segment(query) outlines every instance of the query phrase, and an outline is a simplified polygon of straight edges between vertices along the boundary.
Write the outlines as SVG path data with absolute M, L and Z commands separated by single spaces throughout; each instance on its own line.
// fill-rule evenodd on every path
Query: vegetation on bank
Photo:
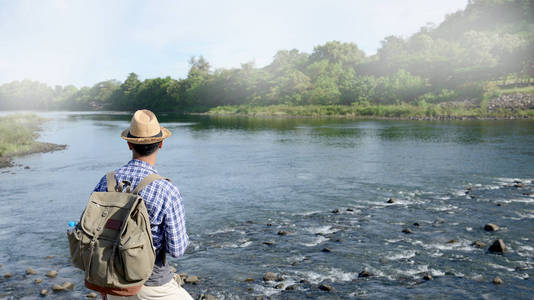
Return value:
M 66 145 L 58 145 L 36 141 L 41 124 L 45 121 L 45 119 L 34 114 L 16 114 L 14 115 L 0 117 L 0 167 L 10 166 L 10 157 L 18 155 L 40 152 L 46 152 L 55 150 L 64 149 Z
M 502 119 L 513 118 L 534 118 L 534 109 L 513 109 L 502 108 L 492 111 L 479 107 L 474 107 L 463 104 L 429 104 L 424 102 L 420 102 L 416 105 L 412 104 L 384 105 L 356 104 L 350 105 L 313 105 L 299 106 L 289 105 L 255 106 L 246 105 L 234 106 L 222 106 L 214 108 L 206 113 L 209 115 L 225 116 L 223 115 L 260 117 L 325 117 L 348 118 L 364 118 L 368 117 L 410 119 L 450 119 L 473 118 L 481 119 L 492 118 Z
M 190 71 L 184 80 L 169 77 L 140 80 L 138 74 L 132 73 L 122 82 L 115 80 L 102 81 L 91 87 L 58 86 L 50 87 L 45 84 L 28 80 L 10 82 L 0 86 L 0 110 L 32 109 L 107 110 L 131 110 L 146 108 L 156 111 L 195 112 L 206 112 L 218 106 L 257 107 L 257 111 L 269 111 L 273 107 L 296 107 L 288 110 L 299 111 L 304 109 L 312 112 L 316 110 L 328 113 L 333 110 L 373 116 L 437 113 L 450 113 L 440 103 L 467 101 L 478 104 L 483 115 L 485 101 L 510 93 L 534 93 L 534 2 L 530 0 L 470 0 L 465 9 L 447 16 L 441 24 L 422 27 L 418 32 L 407 38 L 392 36 L 385 37 L 375 55 L 366 55 L 356 44 L 333 41 L 315 47 L 310 54 L 295 49 L 278 51 L 269 65 L 257 68 L 250 62 L 242 64 L 240 68 L 213 70 L 208 62 L 202 57 L 190 59 Z M 313 108 L 325 105 L 323 109 Z

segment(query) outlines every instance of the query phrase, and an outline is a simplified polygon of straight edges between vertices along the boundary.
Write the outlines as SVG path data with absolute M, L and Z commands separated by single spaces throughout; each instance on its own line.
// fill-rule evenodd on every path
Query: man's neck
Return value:
M 134 159 L 139 160 L 147 163 L 153 166 L 155 166 L 156 160 L 156 153 L 153 154 L 148 156 L 136 156 L 134 153 L 133 158 Z

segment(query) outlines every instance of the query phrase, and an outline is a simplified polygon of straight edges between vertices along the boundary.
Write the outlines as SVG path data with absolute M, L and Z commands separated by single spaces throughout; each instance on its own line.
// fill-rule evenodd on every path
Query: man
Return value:
M 165 252 L 174 257 L 179 257 L 183 255 L 189 242 L 188 236 L 186 232 L 184 210 L 181 196 L 177 187 L 172 183 L 166 180 L 156 180 L 151 183 L 141 190 L 139 194 L 144 200 L 150 219 L 153 242 L 156 252 L 156 260 L 152 274 L 136 296 L 122 297 L 107 295 L 108 299 L 142 299 L 146 300 L 155 299 L 161 300 L 182 299 L 193 299 L 183 288 L 181 288 L 173 278 L 173 273 L 165 261 Z M 172 134 L 165 128 L 160 126 L 155 114 L 148 110 L 137 110 L 132 118 L 130 127 L 122 132 L 121 137 L 128 142 L 129 148 L 132 152 L 133 158 L 125 165 L 115 171 L 115 179 L 119 182 L 126 181 L 130 182 L 132 191 L 143 178 L 150 174 L 157 173 L 154 167 L 158 151 L 162 148 L 163 140 Z M 105 175 L 93 190 L 97 192 L 107 191 L 107 181 Z

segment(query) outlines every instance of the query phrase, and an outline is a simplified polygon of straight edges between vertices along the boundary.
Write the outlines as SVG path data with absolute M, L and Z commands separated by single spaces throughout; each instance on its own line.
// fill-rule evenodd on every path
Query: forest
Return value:
M 310 54 L 295 49 L 278 51 L 269 65 L 257 68 L 253 62 L 243 62 L 239 68 L 214 70 L 208 61 L 202 56 L 190 58 L 190 70 L 185 79 L 176 79 L 169 77 L 140 80 L 138 74 L 131 72 L 124 81 L 106 80 L 89 87 L 78 88 L 72 85 L 52 87 L 32 80 L 13 81 L 0 86 L 0 110 L 121 110 L 132 111 L 142 107 L 157 111 L 189 113 L 205 112 L 218 107 L 231 106 L 261 107 L 278 106 L 326 106 L 330 105 L 366 107 L 376 105 L 408 105 L 421 106 L 463 101 L 469 101 L 483 107 L 488 100 L 507 92 L 534 93 L 534 2 L 529 0 L 470 0 L 465 9 L 446 16 L 441 24 L 422 27 L 418 32 L 406 38 L 390 36 L 384 38 L 376 54 L 366 55 L 356 43 L 332 41 L 316 46 Z

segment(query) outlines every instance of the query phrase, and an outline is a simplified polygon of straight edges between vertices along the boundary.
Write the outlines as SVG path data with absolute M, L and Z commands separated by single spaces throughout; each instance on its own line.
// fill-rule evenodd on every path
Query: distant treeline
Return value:
M 423 27 L 419 32 L 405 39 L 393 36 L 386 37 L 375 55 L 368 56 L 353 43 L 329 42 L 315 47 L 311 55 L 295 49 L 277 51 L 271 64 L 261 68 L 255 67 L 253 63 L 243 63 L 240 68 L 212 70 L 210 64 L 202 57 L 190 59 L 191 67 L 186 78 L 177 80 L 169 77 L 148 79 L 140 81 L 137 74 L 131 72 L 124 82 L 110 80 L 79 89 L 71 85 L 50 87 L 44 84 L 28 80 L 16 81 L 0 86 L 0 110 L 27 109 L 59 109 L 82 110 L 93 109 L 132 110 L 142 107 L 158 111 L 205 111 L 215 106 L 245 104 L 255 106 L 278 105 L 320 105 L 361 103 L 366 104 L 436 103 L 454 100 L 475 99 L 481 100 L 488 90 L 499 85 L 528 85 L 534 77 L 534 2 L 530 0 L 471 0 L 465 9 L 447 16 L 441 24 Z

